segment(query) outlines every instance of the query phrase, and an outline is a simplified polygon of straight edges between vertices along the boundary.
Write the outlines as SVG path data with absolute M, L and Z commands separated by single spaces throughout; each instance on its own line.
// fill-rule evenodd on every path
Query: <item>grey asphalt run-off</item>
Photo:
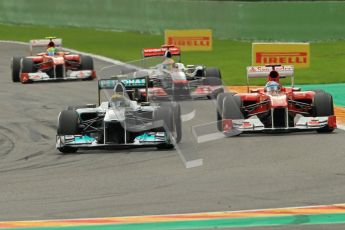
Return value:
M 75 154 L 62 155 L 55 148 L 55 138 L 58 113 L 68 105 L 92 103 L 97 103 L 97 81 L 29 84 L 12 83 L 10 72 L 10 61 L 12 56 L 25 56 L 28 48 L 22 45 L 1 43 L 0 48 L 0 97 L 0 221 L 72 218 L 83 218 L 119 216 L 241 210 L 344 203 L 345 199 L 345 147 L 345 131 L 337 130 L 331 134 L 319 134 L 312 132 L 271 135 L 265 134 L 247 135 L 231 138 L 222 138 L 196 145 L 191 130 L 192 126 L 214 121 L 216 117 L 214 102 L 205 100 L 182 103 L 182 110 L 187 113 L 195 109 L 195 117 L 183 123 L 183 138 L 179 146 L 180 151 L 195 151 L 203 160 L 203 166 L 187 169 L 179 158 L 176 151 L 159 151 L 155 149 L 133 149 L 106 151 L 81 151 Z M 96 71 L 107 65 L 104 61 L 95 60 Z

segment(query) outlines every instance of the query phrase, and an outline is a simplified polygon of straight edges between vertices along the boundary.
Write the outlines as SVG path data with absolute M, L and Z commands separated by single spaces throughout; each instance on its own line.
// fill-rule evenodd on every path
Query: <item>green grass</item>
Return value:
M 145 47 L 159 47 L 164 41 L 163 36 L 159 35 L 143 34 L 131 32 L 125 32 L 107 31 L 85 28 L 54 28 L 39 26 L 0 25 L 0 40 L 9 40 L 28 41 L 35 38 L 42 38 L 46 36 L 55 36 L 63 38 L 63 45 L 70 48 L 93 53 L 123 61 L 129 61 L 141 58 L 141 49 Z M 245 79 L 245 67 L 251 64 L 251 42 L 245 41 L 219 40 L 214 40 L 212 52 L 186 52 L 182 53 L 182 62 L 186 64 L 203 64 L 207 66 L 215 66 L 220 68 L 226 84 L 231 85 L 243 85 L 246 83 Z M 336 41 L 332 42 L 325 42 L 311 43 L 311 67 L 307 69 L 295 69 L 295 80 L 296 84 L 334 83 L 345 82 L 345 41 Z

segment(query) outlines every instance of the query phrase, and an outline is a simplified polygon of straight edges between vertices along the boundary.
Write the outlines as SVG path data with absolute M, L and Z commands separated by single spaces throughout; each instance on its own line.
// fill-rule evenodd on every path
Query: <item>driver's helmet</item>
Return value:
M 54 47 L 49 47 L 47 50 L 47 55 L 50 56 L 54 56 L 56 52 L 56 48 Z
M 281 88 L 279 83 L 274 81 L 270 81 L 266 83 L 265 87 L 265 91 L 268 93 L 276 93 L 280 92 Z
M 123 94 L 119 93 L 114 93 L 111 98 L 111 105 L 115 107 L 128 107 L 130 106 L 129 99 L 126 98 Z
M 172 58 L 172 54 L 170 50 L 166 50 L 165 55 L 163 55 L 167 58 Z
M 165 59 L 162 63 L 163 70 L 164 69 L 170 71 L 172 71 L 174 63 L 175 63 L 172 57 L 172 55 L 170 51 L 168 49 L 165 53 L 165 56 L 164 54 Z

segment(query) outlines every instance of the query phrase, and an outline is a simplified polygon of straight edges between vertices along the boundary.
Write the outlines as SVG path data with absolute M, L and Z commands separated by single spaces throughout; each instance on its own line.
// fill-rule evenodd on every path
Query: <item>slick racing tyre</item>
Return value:
M 202 82 L 203 85 L 214 86 L 222 86 L 223 84 L 221 78 L 221 73 L 219 69 L 217 68 L 211 67 L 207 67 L 209 68 L 205 68 L 205 77 Z M 220 93 L 224 92 L 224 89 L 217 89 L 208 96 L 208 99 L 216 99 L 217 95 Z
M 214 77 L 207 77 L 203 79 L 202 84 L 205 86 L 222 86 L 222 82 L 221 79 Z M 209 99 L 216 99 L 218 95 L 219 94 L 224 92 L 224 88 L 222 87 L 215 89 L 206 97 Z
M 316 117 L 326 116 L 330 116 L 334 115 L 333 99 L 331 95 L 322 91 L 315 93 L 314 99 L 313 116 Z M 327 126 L 323 128 L 317 130 L 317 132 L 322 133 L 326 133 L 333 132 L 335 128 L 331 128 Z
M 94 70 L 94 66 L 92 57 L 90 56 L 85 55 L 81 55 L 80 58 L 80 70 Z
M 12 81 L 15 82 L 20 82 L 20 77 L 21 61 L 22 57 L 13 57 L 11 63 L 12 77 Z
M 221 86 L 222 84 L 222 82 L 220 78 L 214 77 L 207 77 L 203 79 L 203 85 L 216 86 Z
M 94 70 L 94 65 L 93 60 L 91 56 L 83 55 L 81 55 L 80 58 L 80 70 Z M 93 78 L 91 77 L 87 78 L 82 80 L 93 80 Z
M 22 58 L 21 61 L 21 69 L 20 73 L 33 73 L 37 71 L 34 65 L 34 63 L 32 59 L 28 58 Z M 23 82 L 22 80 L 22 83 L 29 83 L 27 82 Z
M 160 149 L 170 149 L 174 148 L 173 142 L 172 144 L 171 142 L 171 135 L 174 135 L 174 117 L 172 109 L 170 106 L 163 106 L 154 111 L 153 116 L 154 123 L 158 126 L 162 126 L 157 128 L 156 127 L 156 131 L 163 131 L 167 133 L 167 137 L 170 139 L 168 143 L 163 143 L 158 145 L 157 148 Z
M 172 132 L 175 139 L 176 143 L 178 143 L 181 141 L 182 135 L 182 126 L 181 115 L 181 111 L 180 104 L 176 102 L 164 102 L 166 103 L 162 103 L 161 106 L 170 107 L 172 112 L 173 112 L 173 125 L 174 129 L 173 132 Z
M 222 110 L 223 119 L 242 119 L 244 118 L 242 113 L 241 110 L 241 99 L 239 96 L 233 95 L 228 95 L 224 97 L 223 106 L 223 112 Z
M 205 77 L 213 77 L 221 79 L 221 73 L 219 69 L 214 67 L 207 67 L 205 70 Z
M 60 135 L 74 135 L 78 134 L 79 129 L 78 125 L 79 117 L 78 113 L 72 110 L 65 110 L 61 112 L 59 116 L 57 134 Z
M 78 124 L 79 120 L 79 116 L 77 112 L 73 110 L 65 110 L 61 112 L 59 116 L 58 121 L 57 135 L 61 136 L 66 135 L 75 135 L 79 134 L 79 126 Z M 70 146 L 66 146 L 58 148 L 59 151 L 63 153 L 72 153 L 77 152 L 78 148 L 68 147 Z
M 29 58 L 22 58 L 21 60 L 22 62 L 21 67 L 22 67 L 21 72 L 24 73 L 29 73 L 36 72 L 36 69 L 35 69 L 33 60 Z
M 228 92 L 226 93 L 222 93 L 218 94 L 217 99 L 217 105 L 216 103 L 217 109 L 217 127 L 219 131 L 223 131 L 222 125 L 223 115 L 223 102 L 225 97 L 229 95 L 232 96 L 236 93 L 232 93 Z
M 223 100 L 222 119 L 232 119 L 230 120 L 239 119 L 243 119 L 244 117 L 242 112 L 241 111 L 241 104 L 242 102 L 240 97 L 235 95 L 226 95 Z M 222 132 L 223 130 L 223 125 L 221 121 L 221 127 L 217 127 L 220 128 Z

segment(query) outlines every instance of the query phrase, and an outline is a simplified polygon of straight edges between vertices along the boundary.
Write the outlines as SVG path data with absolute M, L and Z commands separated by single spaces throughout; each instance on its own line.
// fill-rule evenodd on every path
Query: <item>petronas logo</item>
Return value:
M 146 83 L 145 79 L 124 79 L 126 80 L 121 80 L 121 81 L 125 86 L 126 87 L 131 87 L 135 86 L 136 87 L 141 86 L 145 86 L 146 84 Z

